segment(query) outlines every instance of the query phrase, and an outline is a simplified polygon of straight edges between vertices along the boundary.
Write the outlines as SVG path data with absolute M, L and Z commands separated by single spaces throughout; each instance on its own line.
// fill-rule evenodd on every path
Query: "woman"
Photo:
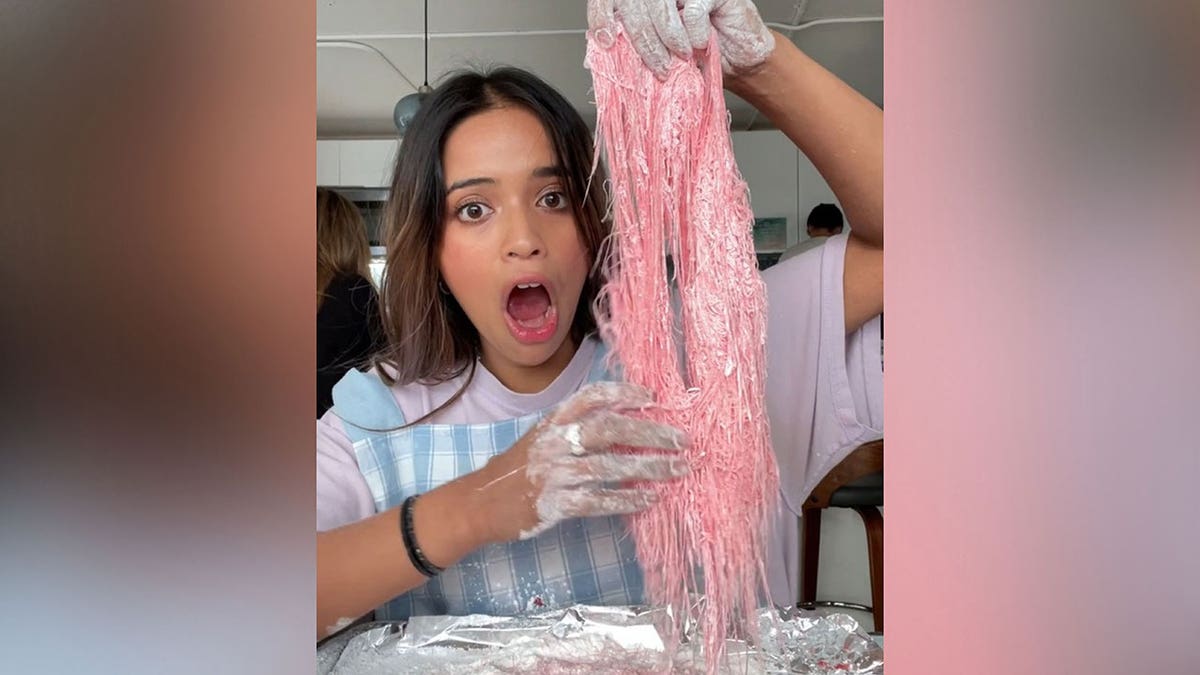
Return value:
M 332 387 L 348 370 L 365 365 L 382 334 L 377 293 L 370 280 L 369 264 L 370 254 L 365 225 L 358 211 L 350 201 L 334 191 L 317 187 L 317 418 L 321 417 L 332 404 Z
M 504 68 L 491 74 L 460 74 L 438 87 L 412 122 L 395 165 L 384 298 L 388 344 L 371 374 L 349 373 L 334 391 L 335 407 L 317 425 L 318 639 L 383 603 L 376 618 L 398 619 L 415 614 L 513 613 L 574 603 L 633 604 L 644 600 L 636 553 L 619 517 L 653 504 L 654 491 L 609 488 L 614 482 L 672 480 L 689 470 L 676 452 L 690 441 L 682 431 L 623 414 L 653 404 L 645 390 L 613 380 L 605 370 L 590 305 L 600 282 L 592 264 L 607 231 L 601 190 L 587 190 L 593 148 L 587 126 L 562 96 L 530 73 Z M 768 370 L 767 397 L 785 504 L 798 513 L 810 456 L 820 465 L 879 433 L 879 364 L 874 319 L 882 310 L 882 118 L 880 110 L 768 29 L 747 0 L 726 0 L 710 19 L 721 36 L 751 34 L 761 50 L 724 49 L 727 87 L 758 107 L 815 162 L 847 210 L 855 232 L 763 273 L 769 297 Z M 780 596 L 790 593 L 783 568 L 788 552 L 775 551 L 767 566 Z M 595 2 L 589 12 L 595 30 L 614 18 Z M 634 41 L 646 62 L 666 43 L 652 46 Z M 643 449 L 634 456 L 609 454 L 613 444 Z M 674 42 L 708 42 L 680 27 Z M 623 20 L 635 18 L 628 1 Z

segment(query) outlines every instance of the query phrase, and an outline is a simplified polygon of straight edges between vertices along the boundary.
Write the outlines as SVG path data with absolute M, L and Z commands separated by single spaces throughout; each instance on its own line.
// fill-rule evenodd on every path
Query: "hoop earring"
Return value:
M 438 279 L 438 288 L 441 294 L 449 296 L 450 292 L 441 279 Z

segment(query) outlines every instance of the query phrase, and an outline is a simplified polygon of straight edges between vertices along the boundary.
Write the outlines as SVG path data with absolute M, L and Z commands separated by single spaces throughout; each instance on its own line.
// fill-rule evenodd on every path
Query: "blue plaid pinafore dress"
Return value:
M 629 605 L 643 602 L 643 577 L 636 560 L 635 544 L 618 516 L 567 520 L 531 539 L 486 546 L 473 552 L 425 584 L 391 600 L 376 611 L 376 620 L 401 620 L 414 615 L 461 615 L 478 613 L 501 616 L 577 604 Z M 371 431 L 401 427 L 406 421 L 391 391 L 377 376 L 352 369 L 333 389 L 334 407 L 353 446 L 359 466 L 372 493 L 377 513 L 400 505 L 410 495 L 423 493 L 484 466 L 490 458 L 505 451 L 544 416 L 545 412 L 484 424 L 424 424 L 394 431 Z M 613 379 L 603 366 L 603 347 L 597 349 L 587 382 Z

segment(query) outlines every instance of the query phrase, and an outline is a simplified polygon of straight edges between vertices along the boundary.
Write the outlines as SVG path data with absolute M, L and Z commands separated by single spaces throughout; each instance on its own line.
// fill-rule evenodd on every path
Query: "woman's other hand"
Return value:
M 486 482 L 478 488 L 482 515 L 489 523 L 489 539 L 496 542 L 533 537 L 568 518 L 605 516 L 634 513 L 656 502 L 655 492 L 645 487 L 615 487 L 611 484 L 629 481 L 658 481 L 674 479 L 688 473 L 687 462 L 678 452 L 690 443 L 685 433 L 677 428 L 626 415 L 621 412 L 642 409 L 652 404 L 650 392 L 634 385 L 615 382 L 598 382 L 582 388 L 558 407 L 504 453 L 493 458 L 482 471 Z M 647 451 L 621 454 L 610 452 L 614 446 L 631 446 Z

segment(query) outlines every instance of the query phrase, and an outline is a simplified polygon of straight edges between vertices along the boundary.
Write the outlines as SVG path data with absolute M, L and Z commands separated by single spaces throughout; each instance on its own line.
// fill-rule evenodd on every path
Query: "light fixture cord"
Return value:
M 428 0 L 424 0 L 424 79 L 423 84 L 428 87 L 428 72 L 429 50 L 428 8 Z

